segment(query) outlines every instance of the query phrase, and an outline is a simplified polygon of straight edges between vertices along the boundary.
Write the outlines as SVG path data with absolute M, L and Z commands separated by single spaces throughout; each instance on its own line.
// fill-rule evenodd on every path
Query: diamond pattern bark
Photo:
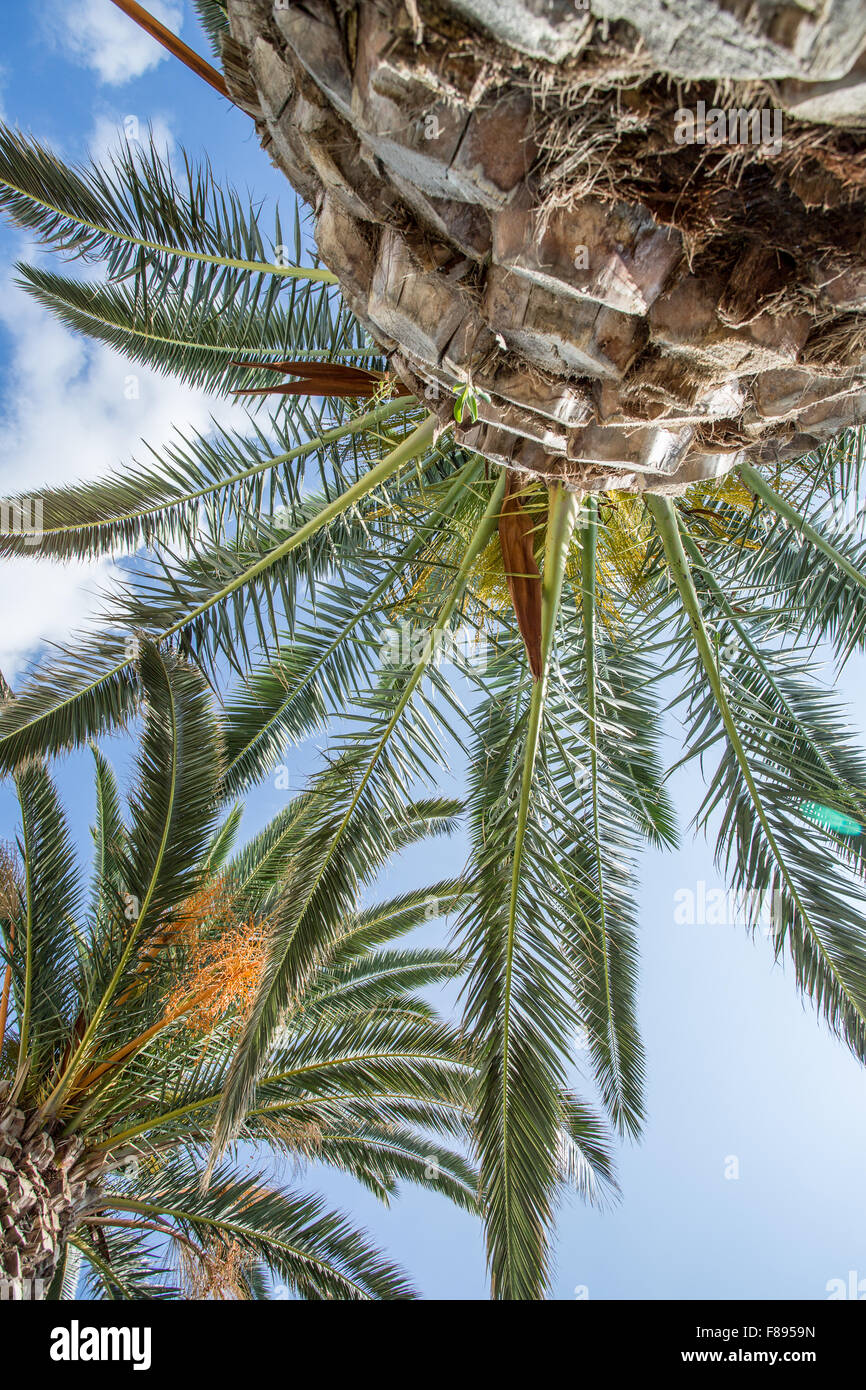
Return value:
M 470 381 L 491 397 L 457 434 L 493 462 L 586 489 L 681 490 L 700 477 L 718 477 L 742 458 L 781 459 L 863 419 L 866 408 L 866 13 L 861 0 L 778 3 L 762 0 L 589 0 L 588 8 L 565 0 L 228 0 L 231 34 L 224 57 L 229 90 L 255 118 L 270 156 L 315 210 L 320 255 L 340 280 L 347 301 L 407 383 L 448 421 L 454 383 Z M 678 118 L 700 108 L 724 112 L 733 139 L 678 140 Z M 743 117 L 756 110 L 783 113 L 781 143 L 742 141 Z

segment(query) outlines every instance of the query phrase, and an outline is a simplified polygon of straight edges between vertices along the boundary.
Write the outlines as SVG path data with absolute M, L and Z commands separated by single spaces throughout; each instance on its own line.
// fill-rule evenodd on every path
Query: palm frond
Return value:
M 183 262 L 207 264 L 217 272 L 236 272 L 235 277 L 223 282 L 237 284 L 237 275 L 274 277 L 276 283 L 299 275 L 328 284 L 336 283 L 331 272 L 279 264 L 280 257 L 267 252 L 258 224 L 258 208 L 217 184 L 208 165 L 196 167 L 182 154 L 183 174 L 179 178 L 152 141 L 125 142 L 100 165 L 93 161 L 71 168 L 37 140 L 0 124 L 0 206 L 17 226 L 34 233 L 43 245 L 66 256 L 105 262 L 111 280 L 132 276 L 137 291 L 157 294 Z M 284 246 L 277 217 L 273 247 Z
M 44 766 L 31 765 L 20 770 L 15 779 L 22 825 L 21 851 L 24 871 L 24 910 L 18 922 L 16 948 L 12 957 L 14 994 L 17 1008 L 19 1066 L 30 1060 L 29 1086 L 37 1085 L 45 1063 L 65 1031 L 65 1021 L 75 989 L 71 966 L 74 959 L 74 931 L 81 905 L 76 864 L 71 837 L 54 784 Z
M 547 1245 L 559 1172 L 556 1159 L 568 1042 L 577 1025 L 557 933 L 536 889 L 552 850 L 539 789 L 539 759 L 551 655 L 570 538 L 576 515 L 576 498 L 555 490 L 551 498 L 543 573 L 541 675 L 533 686 L 528 710 L 516 720 L 513 698 L 488 707 L 471 784 L 474 852 L 472 870 L 476 893 L 463 925 L 460 948 L 474 962 L 469 977 L 466 1019 L 478 1047 L 480 1068 L 477 1139 L 493 1293 L 499 1299 L 536 1299 L 543 1296 L 548 1270 Z
M 346 337 L 347 326 L 340 313 L 312 302 L 312 286 L 293 287 L 284 303 L 276 298 L 271 282 L 244 280 L 233 292 L 218 278 L 200 268 L 188 275 L 189 284 L 164 286 L 151 302 L 143 303 L 138 288 L 125 282 L 98 283 L 65 277 L 44 269 L 18 264 L 17 284 L 68 328 L 110 346 L 130 360 L 222 397 L 262 386 L 265 366 L 237 364 L 238 354 L 291 355 L 304 344 L 303 350 L 331 355 L 356 348 L 357 343 Z
M 756 925 L 760 910 L 769 903 L 773 921 L 772 934 L 776 953 L 790 955 L 798 984 L 834 1030 L 861 1060 L 866 1060 L 866 939 L 863 932 L 864 896 L 852 883 L 842 886 L 834 861 L 832 835 L 815 829 L 803 836 L 802 800 L 816 789 L 799 759 L 800 729 L 768 718 L 756 703 L 748 678 L 723 680 L 673 509 L 664 498 L 647 501 L 663 543 L 690 627 L 690 636 L 681 636 L 681 646 L 693 642 L 699 660 L 691 679 L 691 745 L 693 753 L 723 741 L 722 758 L 701 812 L 705 819 L 717 805 L 723 809 L 716 852 L 732 873 L 735 888 L 745 896 L 749 923 Z M 709 691 L 699 683 L 699 671 L 709 684 Z
M 264 1174 L 251 1173 L 238 1179 L 229 1168 L 217 1170 L 207 1192 L 201 1192 L 196 1171 L 183 1163 L 162 1169 L 152 1183 L 143 1185 L 136 1199 L 118 1201 L 114 1210 L 166 1217 L 179 1232 L 200 1241 L 213 1237 L 235 1242 L 248 1257 L 261 1262 L 304 1298 L 345 1300 L 404 1299 L 415 1296 L 403 1273 L 390 1263 L 342 1213 L 329 1211 L 319 1197 L 276 1187 Z
M 200 24 L 207 35 L 215 58 L 221 59 L 221 38 L 229 33 L 226 0 L 194 0 L 194 5 Z

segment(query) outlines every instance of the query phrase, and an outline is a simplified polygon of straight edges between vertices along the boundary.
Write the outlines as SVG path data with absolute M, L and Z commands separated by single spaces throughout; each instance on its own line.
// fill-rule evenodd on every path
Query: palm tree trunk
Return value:
M 352 5 L 323 0 L 274 7 L 268 0 L 228 0 L 231 91 L 254 118 L 271 158 L 316 211 L 320 258 L 337 273 L 347 302 L 390 358 L 391 366 L 445 420 L 451 415 L 453 384 L 470 382 L 490 397 L 456 432 L 458 440 L 495 463 L 588 493 L 612 488 L 676 494 L 694 480 L 721 476 L 746 458 L 756 463 L 801 454 L 866 415 L 866 162 L 866 66 L 857 59 L 866 44 L 866 11 L 861 0 L 830 0 L 820 7 L 782 7 L 760 0 L 749 8 L 696 0 L 674 13 L 664 0 L 593 0 L 592 6 L 484 0 L 362 0 Z
M 56 1142 L 50 1133 L 37 1129 L 32 1134 L 32 1116 L 9 1101 L 7 1088 L 0 1096 L 0 1279 L 3 1297 L 18 1299 L 45 1299 L 67 1239 L 88 1195 L 89 1184 L 79 1176 L 75 1168 L 82 1153 L 82 1143 L 75 1138 Z

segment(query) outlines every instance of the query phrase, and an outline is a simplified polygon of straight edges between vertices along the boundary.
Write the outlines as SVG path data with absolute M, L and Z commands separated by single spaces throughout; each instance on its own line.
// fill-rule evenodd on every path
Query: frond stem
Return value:
M 866 1025 L 866 1016 L 839 975 L 836 965 L 821 942 L 795 884 L 791 878 L 768 817 L 728 701 L 721 675 L 704 621 L 701 606 L 682 541 L 676 509 L 669 498 L 660 495 L 646 494 L 645 503 L 654 521 L 668 561 L 670 572 L 689 621 L 697 650 L 721 716 L 730 745 L 740 769 L 771 851 L 797 910 L 832 978 L 857 1017 Z
M 134 0 L 113 0 L 114 4 L 129 18 L 164 47 L 170 53 L 224 97 L 235 104 L 229 93 L 225 80 L 222 75 L 171 31 Z
M 861 588 L 866 589 L 866 575 L 854 565 L 813 527 L 789 502 L 771 487 L 757 469 L 745 462 L 739 465 L 739 474 L 752 492 L 821 552 L 849 578 Z

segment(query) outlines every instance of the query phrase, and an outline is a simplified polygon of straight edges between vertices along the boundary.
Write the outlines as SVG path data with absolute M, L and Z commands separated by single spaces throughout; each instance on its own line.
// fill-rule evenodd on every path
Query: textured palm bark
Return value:
M 254 116 L 268 153 L 314 210 L 322 260 L 338 275 L 346 300 L 390 359 L 390 368 L 446 422 L 452 417 L 452 385 L 469 380 L 490 396 L 457 436 L 496 464 L 585 490 L 680 491 L 693 480 L 723 475 L 741 459 L 779 461 L 813 447 L 866 416 L 866 11 L 861 0 L 828 0 L 812 5 L 751 0 L 589 0 L 591 11 L 566 0 L 277 0 L 228 0 L 231 29 L 223 63 L 231 95 Z M 729 112 L 776 108 L 784 112 L 781 144 L 677 144 L 676 113 L 702 102 Z
M 103 1166 L 103 1159 L 87 1154 L 79 1138 L 60 1139 L 36 1125 L 34 1116 L 21 1109 L 8 1099 L 8 1090 L 0 1096 L 0 1284 L 22 1288 L 24 1297 L 44 1297 L 68 1238 L 96 1193 L 95 1180 Z

